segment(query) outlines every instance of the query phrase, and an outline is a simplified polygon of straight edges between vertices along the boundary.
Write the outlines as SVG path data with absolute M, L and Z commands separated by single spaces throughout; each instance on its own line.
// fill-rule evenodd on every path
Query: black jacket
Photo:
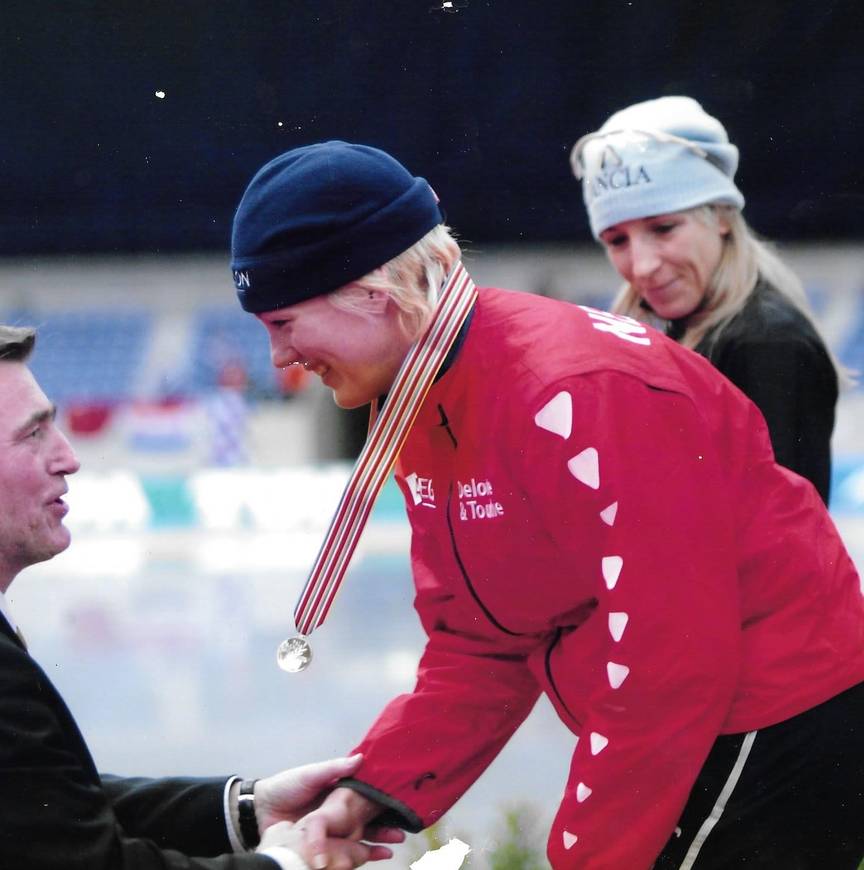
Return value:
M 829 500 L 831 468 L 830 440 L 834 425 L 838 386 L 836 374 L 823 342 L 807 318 L 776 289 L 761 281 L 741 311 L 726 324 L 708 333 L 694 350 L 708 359 L 758 406 L 766 420 L 778 463 L 809 479 L 816 487 L 826 504 Z
M 30 657 L 4 618 L 0 615 L 0 869 L 5 870 L 180 870 L 275 870 L 277 865 L 267 856 L 223 854 L 231 852 L 223 809 L 223 793 L 227 777 L 208 779 L 136 779 L 100 776 L 72 715 L 43 670 Z

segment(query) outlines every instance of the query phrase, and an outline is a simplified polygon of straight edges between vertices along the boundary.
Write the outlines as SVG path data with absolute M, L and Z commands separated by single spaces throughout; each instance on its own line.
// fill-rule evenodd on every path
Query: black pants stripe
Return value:
M 655 863 L 655 870 L 724 870 L 739 867 L 779 870 L 856 870 L 864 857 L 864 684 L 860 684 L 823 704 L 783 722 L 757 732 L 723 736 L 716 741 L 691 792 L 675 833 Z

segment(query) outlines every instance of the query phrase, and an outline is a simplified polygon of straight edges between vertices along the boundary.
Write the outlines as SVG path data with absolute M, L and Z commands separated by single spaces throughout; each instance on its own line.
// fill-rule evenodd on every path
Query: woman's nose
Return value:
M 631 259 L 632 269 L 634 277 L 639 278 L 647 277 L 657 270 L 660 263 L 660 258 L 654 245 L 649 242 L 642 240 L 633 240 L 631 243 Z
M 283 368 L 299 361 L 300 357 L 296 349 L 286 336 L 278 334 L 271 334 L 270 338 L 271 350 L 271 361 L 274 367 L 279 368 Z

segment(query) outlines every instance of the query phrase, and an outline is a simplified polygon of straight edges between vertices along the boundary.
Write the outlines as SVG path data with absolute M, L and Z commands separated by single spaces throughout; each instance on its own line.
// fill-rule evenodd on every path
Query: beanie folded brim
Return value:
M 411 247 L 444 220 L 436 195 L 425 179 L 411 176 L 396 160 L 378 149 L 341 142 L 329 142 L 290 151 L 261 169 L 250 184 L 235 214 L 231 264 L 237 296 L 245 312 L 260 313 L 285 307 L 334 291 L 361 278 Z
M 258 257 L 237 257 L 232 262 L 238 298 L 243 309 L 253 314 L 284 307 L 334 291 L 366 275 L 417 242 L 444 219 L 426 181 L 418 178 L 409 190 L 386 208 L 371 214 L 361 223 L 337 230 L 324 240 L 293 246 L 291 250 Z M 412 219 L 405 221 L 406 211 L 410 211 Z
M 617 189 L 607 188 L 599 195 L 593 195 L 589 188 L 586 193 L 586 202 L 592 232 L 596 239 L 607 228 L 626 221 L 677 212 L 709 204 L 723 204 L 742 209 L 745 203 L 743 195 L 726 175 L 705 159 L 683 150 L 671 160 L 646 160 L 641 164 L 643 181 Z
M 573 149 L 571 160 L 575 175 L 582 180 L 584 201 L 587 209 L 593 235 L 598 238 L 603 231 L 622 222 L 682 211 L 703 205 L 723 204 L 743 209 L 745 199 L 734 183 L 739 157 L 738 148 L 729 141 L 725 128 L 717 119 L 707 114 L 697 101 L 684 96 L 668 96 L 638 103 L 614 113 L 599 130 L 582 137 Z

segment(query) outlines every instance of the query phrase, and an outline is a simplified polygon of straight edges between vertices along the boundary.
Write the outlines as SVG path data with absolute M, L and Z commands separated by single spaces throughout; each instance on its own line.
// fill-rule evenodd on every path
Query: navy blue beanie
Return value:
M 443 220 L 437 197 L 425 179 L 414 177 L 398 162 L 380 149 L 338 141 L 330 141 L 290 150 L 264 165 L 252 179 L 239 204 L 233 223 L 231 267 L 240 304 L 248 312 L 259 313 L 285 307 L 332 291 L 362 277 L 408 249 Z

